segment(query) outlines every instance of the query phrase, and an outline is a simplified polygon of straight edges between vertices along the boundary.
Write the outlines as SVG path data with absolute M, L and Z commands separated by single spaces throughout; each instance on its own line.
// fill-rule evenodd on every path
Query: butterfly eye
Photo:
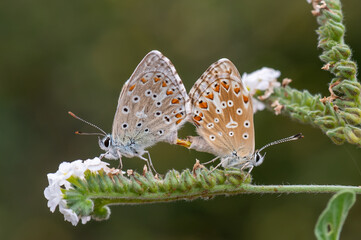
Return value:
M 221 114 L 222 113 L 221 109 L 217 108 L 216 111 L 217 114 Z
M 250 122 L 248 120 L 244 122 L 244 126 L 247 128 L 251 127 L 250 126 Z
M 110 143 L 110 139 L 108 136 L 104 141 L 104 145 L 107 149 L 109 147 Z
M 233 101 L 231 100 L 228 101 L 228 106 L 231 107 L 233 106 Z
M 142 126 L 142 122 L 138 122 L 136 125 L 138 128 Z
M 258 152 L 255 157 L 256 162 L 259 162 L 261 158 L 260 154 Z
M 210 135 L 210 140 L 213 141 L 215 140 L 215 136 L 214 135 Z
M 127 123 L 123 123 L 122 126 L 123 129 L 127 129 L 128 128 L 128 124 Z
M 254 166 L 258 166 L 262 164 L 264 159 L 265 155 L 262 156 L 259 152 L 256 152 L 254 158 L 254 162 L 255 160 Z

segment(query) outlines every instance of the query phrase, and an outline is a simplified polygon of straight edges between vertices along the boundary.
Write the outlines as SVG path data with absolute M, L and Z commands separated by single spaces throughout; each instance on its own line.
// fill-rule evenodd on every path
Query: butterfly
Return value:
M 99 139 L 99 147 L 106 152 L 100 156 L 109 159 L 119 159 L 121 169 L 122 167 L 121 156 L 130 157 L 137 157 L 147 162 L 149 167 L 156 172 L 149 154 L 145 149 L 159 142 L 167 142 L 175 145 L 177 138 L 177 130 L 186 122 L 185 120 L 190 112 L 190 101 L 184 86 L 175 68 L 169 59 L 158 51 L 154 50 L 146 55 L 141 61 L 131 76 L 126 82 L 123 87 L 120 94 L 116 111 L 113 122 L 112 133 L 108 134 L 97 126 L 88 122 L 69 112 L 74 117 L 98 129 L 101 133 L 88 133 L 75 132 L 84 135 L 102 135 Z M 148 159 L 142 156 L 148 154 Z
M 295 140 L 304 136 L 299 134 L 270 143 L 259 150 L 255 150 L 255 140 L 252 99 L 250 94 L 243 82 L 239 73 L 235 66 L 230 60 L 223 58 L 211 65 L 201 76 L 196 82 L 190 91 L 189 95 L 191 103 L 191 120 L 197 128 L 198 137 L 188 137 L 187 141 L 183 140 L 178 140 L 178 144 L 200 151 L 211 153 L 218 156 L 209 162 L 212 162 L 220 158 L 220 163 L 216 167 L 221 165 L 225 168 L 232 168 L 249 169 L 248 174 L 252 171 L 253 167 L 258 166 L 263 162 L 265 156 L 260 153 L 266 147 L 283 142 Z

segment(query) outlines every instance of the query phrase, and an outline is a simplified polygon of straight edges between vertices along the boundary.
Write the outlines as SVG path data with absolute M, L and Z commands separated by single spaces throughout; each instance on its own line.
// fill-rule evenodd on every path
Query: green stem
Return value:
M 331 185 L 262 185 L 242 184 L 237 187 L 232 185 L 224 185 L 216 186 L 210 190 L 205 190 L 201 191 L 197 190 L 181 193 L 148 193 L 140 195 L 138 194 L 103 194 L 89 194 L 88 197 L 92 199 L 99 199 L 103 205 L 112 204 L 120 204 L 124 205 L 131 204 L 142 204 L 151 203 L 170 202 L 180 200 L 191 200 L 199 198 L 211 198 L 215 196 L 222 195 L 254 194 L 264 194 L 285 193 L 289 194 L 292 193 L 296 194 L 303 193 L 308 193 L 312 194 L 317 193 L 336 193 L 342 190 L 349 190 L 353 191 L 357 194 L 361 194 L 361 187 L 353 186 Z

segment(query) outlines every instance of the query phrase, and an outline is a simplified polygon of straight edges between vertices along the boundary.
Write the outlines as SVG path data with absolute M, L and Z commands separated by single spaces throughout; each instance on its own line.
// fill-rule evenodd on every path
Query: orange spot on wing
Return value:
M 156 82 L 160 81 L 162 79 L 160 78 L 155 77 L 154 80 Z
M 174 116 L 177 118 L 181 118 L 182 116 L 183 115 L 179 113 Z
M 135 83 L 134 85 L 130 86 L 129 91 L 133 91 L 136 85 Z
M 199 121 L 203 119 L 199 116 L 197 115 L 196 114 L 193 118 L 194 121 Z
M 219 84 L 217 84 L 213 89 L 214 91 L 219 92 L 220 88 Z
M 222 86 L 227 90 L 229 89 L 229 84 L 227 84 L 223 82 L 221 82 Z
M 204 97 L 206 97 L 212 100 L 214 99 L 214 94 L 212 93 L 209 94 Z
M 179 100 L 177 99 L 172 99 L 171 102 L 173 104 L 178 104 L 179 102 Z
M 207 102 L 201 102 L 200 104 L 199 102 L 199 107 L 204 109 L 208 108 L 208 106 Z
M 167 85 L 165 81 L 163 81 L 162 86 L 162 87 L 166 87 Z
M 240 88 L 234 88 L 234 92 L 237 94 L 240 92 Z
M 166 95 L 170 95 L 173 94 L 173 91 L 169 90 L 166 92 Z
M 243 95 L 243 101 L 246 103 L 248 103 L 249 99 L 247 96 Z
M 146 83 L 148 81 L 144 78 L 141 78 L 141 82 Z
M 201 125 L 196 121 L 194 121 L 195 125 L 199 127 Z
M 180 119 L 176 121 L 176 124 L 178 124 L 184 119 Z
M 199 113 L 199 116 L 203 117 L 203 113 Z

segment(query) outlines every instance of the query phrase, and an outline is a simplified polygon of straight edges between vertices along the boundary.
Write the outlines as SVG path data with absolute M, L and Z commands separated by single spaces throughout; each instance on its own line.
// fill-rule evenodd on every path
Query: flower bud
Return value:
M 349 126 L 346 126 L 344 131 L 345 131 L 346 138 L 349 143 L 356 144 L 360 144 L 361 142 L 361 129 L 359 128 L 348 125 Z
M 334 143 L 340 145 L 344 143 L 345 142 L 344 127 L 337 127 L 339 128 L 332 129 L 327 131 L 326 134 Z
M 315 120 L 315 124 L 321 127 L 321 129 L 331 129 L 335 128 L 338 124 L 336 123 L 338 122 L 337 119 L 336 120 L 334 116 L 325 116 L 321 117 L 316 117 Z
M 357 125 L 361 123 L 361 110 L 358 108 L 345 108 L 344 110 L 340 112 L 340 114 L 344 119 L 347 123 L 354 125 Z
M 109 207 L 107 206 L 103 206 L 101 207 L 95 208 L 92 214 L 92 218 L 99 221 L 104 220 L 110 219 L 109 218 L 111 212 Z

